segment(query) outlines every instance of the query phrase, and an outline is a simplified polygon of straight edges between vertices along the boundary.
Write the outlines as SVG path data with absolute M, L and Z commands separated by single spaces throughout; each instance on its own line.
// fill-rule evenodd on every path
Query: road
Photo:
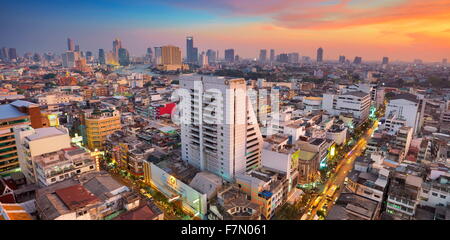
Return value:
M 339 196 L 344 186 L 345 179 L 353 167 L 354 160 L 361 155 L 370 139 L 373 132 L 378 126 L 378 121 L 376 121 L 373 126 L 369 129 L 367 131 L 349 153 L 346 154 L 344 159 L 339 163 L 336 169 L 336 173 L 331 176 L 325 184 L 322 192 L 317 195 L 317 197 L 311 200 L 306 209 L 311 209 L 309 214 L 306 219 L 312 220 L 316 214 L 318 210 L 322 209 L 325 204 L 327 204 L 326 211 L 327 213 L 333 206 L 334 202 Z M 325 195 L 326 191 L 334 185 L 341 186 L 332 197 L 329 201 Z M 320 201 L 315 207 L 312 206 L 318 197 L 322 197 Z

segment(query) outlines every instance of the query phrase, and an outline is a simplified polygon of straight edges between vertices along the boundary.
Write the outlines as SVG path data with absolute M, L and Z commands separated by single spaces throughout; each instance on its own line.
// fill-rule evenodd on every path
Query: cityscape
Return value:
M 7 12 L 0 20 L 7 26 L 0 40 L 0 220 L 430 220 L 450 220 L 450 62 L 450 28 L 441 21 L 450 21 L 448 1 L 433 0 L 426 6 L 416 0 L 374 4 L 369 1 L 260 1 L 194 1 L 189 5 L 183 1 L 79 1 L 78 12 L 70 8 L 74 4 L 47 0 L 35 10 L 47 9 L 56 13 L 37 16 L 32 2 L 6 3 Z M 409 36 L 414 40 L 401 40 Z

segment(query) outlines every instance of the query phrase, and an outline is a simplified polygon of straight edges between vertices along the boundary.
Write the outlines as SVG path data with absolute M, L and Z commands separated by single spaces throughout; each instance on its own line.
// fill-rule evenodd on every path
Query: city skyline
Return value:
M 193 36 L 200 52 L 209 49 L 223 50 L 231 48 L 242 58 L 258 58 L 260 49 L 275 49 L 277 53 L 299 52 L 301 56 L 314 57 L 316 49 L 321 46 L 324 50 L 324 60 L 337 60 L 340 55 L 344 55 L 349 59 L 359 55 L 366 61 L 381 61 L 382 57 L 389 56 L 392 62 L 400 60 L 410 62 L 417 58 L 430 62 L 439 62 L 450 55 L 450 31 L 445 23 L 450 17 L 448 4 L 441 0 L 428 1 L 425 5 L 416 0 L 402 1 L 382 1 L 378 3 L 369 3 L 369 1 L 304 1 L 297 3 L 290 1 L 264 1 L 258 4 L 252 1 L 241 3 L 234 1 L 218 1 L 211 3 L 201 0 L 195 1 L 196 4 L 187 5 L 181 1 L 134 1 L 130 2 L 114 1 L 81 1 L 74 3 L 64 3 L 45 0 L 40 6 L 34 6 L 27 1 L 16 3 L 5 3 L 5 13 L 0 16 L 1 21 L 8 22 L 4 30 L 4 36 L 0 41 L 0 47 L 16 48 L 19 55 L 29 52 L 43 52 L 52 51 L 61 54 L 68 46 L 63 42 L 70 37 L 84 51 L 88 50 L 95 52 L 100 48 L 109 49 L 114 38 L 121 38 L 132 56 L 143 56 L 148 47 L 171 45 L 180 47 L 185 58 L 185 41 L 187 36 Z M 305 10 L 292 15 L 292 11 L 301 8 Z

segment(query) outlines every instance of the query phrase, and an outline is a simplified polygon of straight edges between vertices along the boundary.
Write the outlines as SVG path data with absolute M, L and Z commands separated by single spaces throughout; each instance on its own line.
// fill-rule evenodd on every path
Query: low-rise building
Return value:
M 255 203 L 261 206 L 261 212 L 264 219 L 271 219 L 273 216 L 276 210 L 286 202 L 288 194 L 288 180 L 285 174 L 263 167 L 261 168 L 252 170 L 248 173 L 240 174 L 236 175 L 236 182 L 245 193 L 251 197 L 251 202 Z
M 43 220 L 93 220 L 108 219 L 112 216 L 116 216 L 118 213 L 126 211 L 126 206 L 128 206 L 126 199 L 132 193 L 129 188 L 119 183 L 106 172 L 88 172 L 76 177 L 62 181 L 40 189 L 36 191 L 36 207 L 39 218 Z
M 73 147 L 39 155 L 34 158 L 35 164 L 35 171 L 38 185 L 47 186 L 64 180 L 83 173 L 97 170 L 95 159 L 91 155 L 91 154 L 84 149 L 79 147 Z

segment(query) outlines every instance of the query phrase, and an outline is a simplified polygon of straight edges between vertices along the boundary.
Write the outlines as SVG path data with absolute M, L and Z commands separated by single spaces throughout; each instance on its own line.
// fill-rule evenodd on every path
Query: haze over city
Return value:
M 201 0 L 183 1 L 175 0 L 161 1 L 142 0 L 122 1 L 116 0 L 86 1 L 59 1 L 45 0 L 36 5 L 34 1 L 4 1 L 0 21 L 4 23 L 0 40 L 0 46 L 15 47 L 21 55 L 27 52 L 43 52 L 52 51 L 61 54 L 65 49 L 64 41 L 68 37 L 74 38 L 83 50 L 94 51 L 100 48 L 109 48 L 113 38 L 121 38 L 131 55 L 142 56 L 147 48 L 167 44 L 184 46 L 185 36 L 195 36 L 197 45 L 202 49 L 215 49 L 221 52 L 227 48 L 234 48 L 242 58 L 258 58 L 259 49 L 273 48 L 280 52 L 298 52 L 302 55 L 314 57 L 317 47 L 324 47 L 324 60 L 337 60 L 339 55 L 345 55 L 349 57 L 362 56 L 366 61 L 379 60 L 384 56 L 389 56 L 392 61 L 400 60 L 410 62 L 417 58 L 430 62 L 438 62 L 450 54 L 450 5 L 448 0 L 384 0 L 380 1 L 358 0 L 307 0 L 303 1 L 281 0 L 251 0 L 247 1 L 227 0 L 211 1 Z

